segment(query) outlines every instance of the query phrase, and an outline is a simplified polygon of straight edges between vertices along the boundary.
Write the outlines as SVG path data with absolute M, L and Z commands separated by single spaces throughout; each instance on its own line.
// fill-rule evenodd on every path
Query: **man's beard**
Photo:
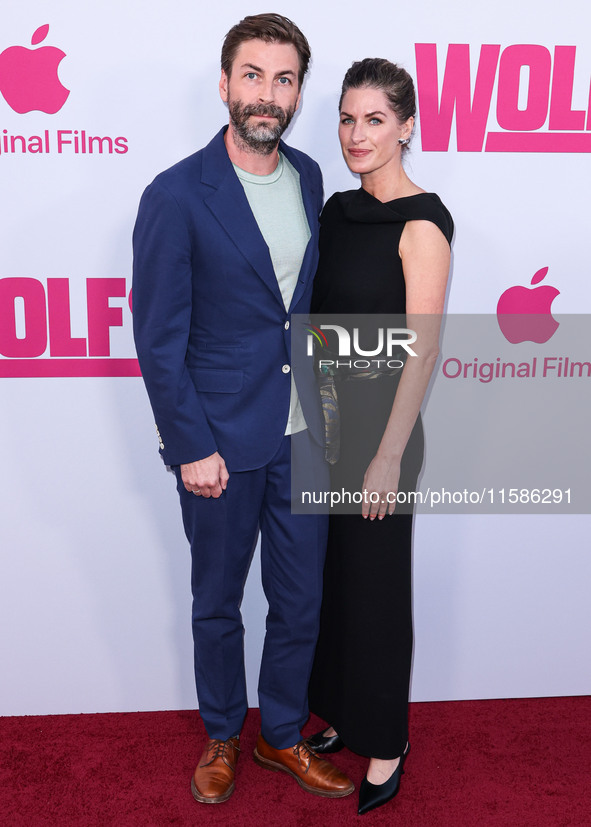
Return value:
M 267 155 L 274 151 L 282 135 L 287 128 L 295 112 L 295 107 L 284 110 L 280 107 L 272 104 L 244 105 L 239 100 L 229 101 L 230 122 L 234 132 L 247 149 L 258 154 Z M 252 115 L 271 116 L 277 119 L 275 123 L 253 123 L 248 121 Z

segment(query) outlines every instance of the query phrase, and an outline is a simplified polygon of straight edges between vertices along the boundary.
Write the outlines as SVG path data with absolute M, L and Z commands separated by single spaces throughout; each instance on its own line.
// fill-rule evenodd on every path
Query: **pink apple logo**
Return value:
M 66 55 L 63 51 L 55 47 L 47 46 L 37 49 L 30 49 L 20 46 L 6 48 L 0 55 L 0 91 L 8 104 L 17 113 L 22 114 L 35 110 L 50 114 L 54 114 L 62 108 L 69 94 L 69 90 L 62 85 L 58 77 L 58 65 Z M 42 42 L 48 34 L 50 25 L 46 24 L 36 29 L 30 42 L 34 46 Z
M 510 287 L 500 296 L 497 307 L 497 317 L 499 326 L 506 339 L 513 344 L 528 341 L 543 344 L 552 337 L 559 325 L 550 312 L 551 304 L 560 291 L 552 286 L 546 285 L 533 288 L 518 286 Z M 536 272 L 530 283 L 534 286 L 544 279 L 548 271 L 548 267 L 544 267 Z

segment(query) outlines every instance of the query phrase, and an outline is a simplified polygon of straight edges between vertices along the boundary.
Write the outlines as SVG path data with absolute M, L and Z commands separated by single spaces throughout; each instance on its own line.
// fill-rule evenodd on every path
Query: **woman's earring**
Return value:
M 401 145 L 406 145 L 409 143 L 410 139 L 408 138 L 399 138 L 398 140 L 398 144 Z

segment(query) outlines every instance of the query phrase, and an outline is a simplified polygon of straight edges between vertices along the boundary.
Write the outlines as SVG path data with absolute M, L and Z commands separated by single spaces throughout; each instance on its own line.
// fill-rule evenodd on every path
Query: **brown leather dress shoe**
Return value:
M 305 740 L 300 741 L 293 747 L 282 749 L 276 749 L 269 745 L 259 733 L 253 759 L 261 766 L 274 771 L 283 771 L 293 776 L 303 789 L 320 796 L 335 798 L 347 796 L 354 791 L 354 786 L 348 777 L 327 761 L 318 757 Z
M 194 798 L 199 802 L 215 804 L 226 801 L 231 795 L 234 789 L 234 773 L 240 750 L 238 737 L 234 737 L 225 741 L 213 739 L 209 741 L 202 755 L 191 781 L 191 790 Z

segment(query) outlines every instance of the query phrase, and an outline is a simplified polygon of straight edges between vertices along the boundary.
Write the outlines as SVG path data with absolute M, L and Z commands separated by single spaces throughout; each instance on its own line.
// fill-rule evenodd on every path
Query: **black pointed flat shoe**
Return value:
M 395 797 L 399 790 L 401 777 L 404 772 L 404 764 L 410 750 L 410 744 L 407 744 L 397 767 L 387 781 L 379 785 L 375 785 L 368 781 L 367 776 L 362 780 L 359 790 L 359 803 L 358 814 L 362 815 L 387 803 Z
M 306 739 L 307 743 L 311 746 L 314 751 L 319 754 L 324 754 L 335 753 L 344 748 L 345 744 L 338 734 L 331 736 L 324 736 L 324 730 L 313 735 Z

